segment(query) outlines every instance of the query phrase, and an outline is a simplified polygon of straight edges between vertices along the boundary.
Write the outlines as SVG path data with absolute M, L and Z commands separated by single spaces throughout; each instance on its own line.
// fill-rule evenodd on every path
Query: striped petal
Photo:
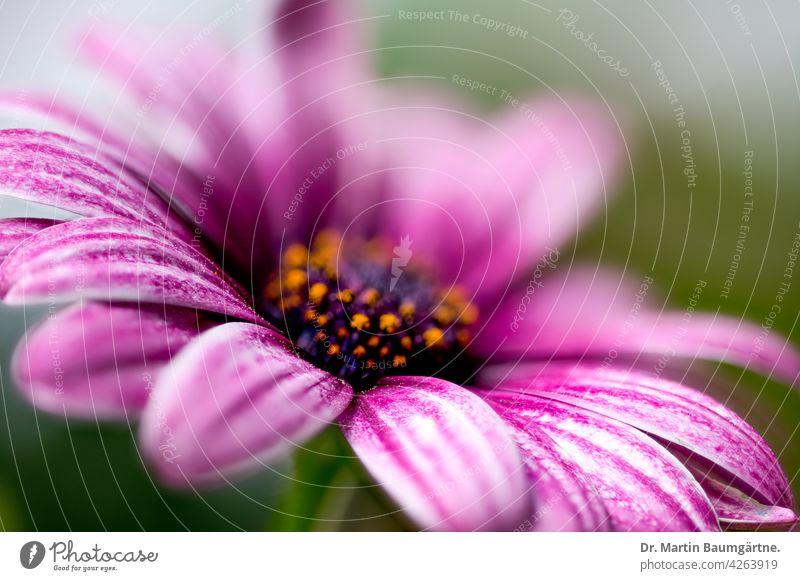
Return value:
M 299 358 L 289 343 L 275 332 L 248 323 L 232 323 L 219 326 L 203 334 L 185 348 L 160 377 L 142 418 L 140 440 L 143 452 L 160 479 L 171 486 L 191 486 L 223 480 L 283 457 L 334 420 L 350 402 L 353 393 L 350 386 Z
M 695 462 L 706 466 L 706 471 L 725 483 L 763 503 L 791 508 L 793 504 L 791 489 L 776 457 L 757 432 L 730 410 L 720 413 L 723 406 L 700 392 L 674 382 L 654 378 L 641 373 L 604 370 L 589 366 L 550 365 L 524 379 L 512 379 L 500 383 L 497 388 L 553 399 L 602 414 L 635 427 L 668 444 L 668 449 L 684 451 Z
M 720 530 L 716 515 L 707 496 L 690 472 L 660 444 L 637 429 L 603 415 L 554 400 L 530 395 L 498 391 L 485 392 L 485 397 L 505 420 L 523 430 L 533 425 L 550 436 L 568 458 L 583 470 L 604 502 L 614 529 L 625 531 L 706 531 Z
M 54 133 L 23 129 L 0 130 L 0 163 L 5 168 L 0 174 L 0 194 L 51 206 L 85 217 L 121 217 L 163 227 L 186 240 L 191 239 L 188 228 L 159 196 L 138 180 L 116 160 L 87 145 Z
M 723 527 L 734 530 L 786 529 L 798 523 L 798 517 L 791 508 L 779 506 L 762 504 L 740 490 L 715 479 L 713 475 L 685 458 L 687 466 L 706 491 L 714 506 Z
M 531 512 L 531 496 L 524 465 L 516 445 L 504 425 L 487 404 L 464 388 L 433 378 L 398 377 L 382 380 L 376 388 L 360 394 L 340 420 L 345 437 L 369 471 L 407 514 L 422 528 L 441 530 L 511 530 L 524 526 Z
M 29 218 L 11 218 L 9 219 L 0 219 L 0 263 L 20 243 L 39 231 L 55 224 L 56 222 L 52 220 Z
M 121 419 L 137 415 L 143 409 L 158 374 L 171 357 L 196 335 L 203 324 L 194 311 L 171 308 L 141 308 L 134 306 L 90 302 L 76 304 L 51 314 L 19 342 L 12 361 L 12 373 L 21 392 L 36 406 L 49 412 L 81 417 Z
M 573 462 L 546 433 L 532 424 L 527 424 L 524 429 L 513 423 L 508 423 L 512 436 L 518 445 L 527 465 L 529 481 L 535 492 L 536 502 L 531 517 L 518 529 L 526 531 L 602 531 L 610 529 L 611 521 L 602 500 L 597 493 L 589 478 L 578 465 Z
M 211 261 L 188 245 L 170 237 L 165 232 L 144 224 L 116 218 L 92 218 L 58 224 L 34 234 L 14 249 L 0 267 L 0 292 L 7 303 L 22 304 L 72 300 L 83 298 L 163 304 L 202 309 L 252 321 L 261 321 L 248 305 L 241 292 Z

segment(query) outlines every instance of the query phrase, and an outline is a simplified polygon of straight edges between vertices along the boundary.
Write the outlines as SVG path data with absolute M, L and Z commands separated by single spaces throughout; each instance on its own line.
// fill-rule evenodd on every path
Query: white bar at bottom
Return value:
M 321 581 L 461 579 L 560 579 L 580 576 L 622 579 L 797 579 L 800 572 L 800 536 L 789 533 L 682 534 L 478 533 L 446 534 L 424 533 L 0 533 L 0 579 L 165 579 L 171 576 L 197 575 L 204 579 L 225 574 L 226 579 L 317 579 Z

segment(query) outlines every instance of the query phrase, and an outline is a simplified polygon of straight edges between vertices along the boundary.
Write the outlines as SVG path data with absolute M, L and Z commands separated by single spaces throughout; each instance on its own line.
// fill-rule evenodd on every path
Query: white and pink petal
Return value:
M 604 415 L 642 430 L 666 445 L 668 450 L 681 453 L 704 465 L 709 473 L 763 503 L 791 508 L 793 504 L 791 489 L 777 458 L 756 431 L 734 413 L 704 394 L 681 384 L 653 377 L 640 372 L 625 372 L 584 365 L 579 366 L 551 364 L 537 370 L 529 369 L 526 377 L 520 376 L 498 383 L 496 390 L 535 395 L 542 398 L 556 400 Z
M 531 516 L 518 530 L 529 531 L 604 531 L 611 529 L 611 521 L 607 510 L 590 479 L 546 433 L 531 423 L 522 428 L 514 422 L 506 422 L 526 462 L 530 483 L 534 491 L 534 506 Z
M 287 340 L 269 329 L 246 323 L 229 323 L 207 331 L 187 346 L 160 376 L 142 417 L 140 439 L 142 452 L 160 480 L 172 486 L 180 487 L 219 483 L 285 457 L 335 419 L 352 400 L 352 387 L 301 359 Z
M 340 419 L 344 435 L 369 472 L 407 514 L 423 529 L 446 530 L 512 530 L 526 526 L 532 510 L 532 496 L 525 466 L 516 444 L 504 424 L 485 402 L 464 388 L 434 378 L 414 377 L 396 377 L 382 379 L 377 387 L 357 395 L 352 405 Z
M 0 294 L 5 302 L 12 304 L 27 304 L 51 301 L 66 302 L 82 298 L 109 301 L 123 301 L 194 308 L 252 321 L 262 321 L 248 303 L 242 290 L 211 261 L 191 246 L 146 223 L 116 218 L 88 218 L 55 225 L 34 234 L 15 247 L 0 266 Z
M 29 218 L 10 218 L 6 219 L 0 219 L 0 264 L 12 250 L 22 242 L 34 234 L 57 223 L 56 221 L 47 219 Z
M 142 307 L 130 305 L 88 302 L 78 303 L 51 313 L 44 320 L 21 339 L 12 358 L 11 372 L 19 391 L 37 407 L 52 413 L 85 418 L 117 419 L 134 418 L 143 410 L 160 371 L 179 350 L 209 324 L 194 311 L 169 307 Z
M 156 192 L 143 183 L 118 160 L 99 149 L 55 133 L 25 129 L 0 130 L 0 162 L 5 169 L 0 174 L 0 194 L 50 206 L 84 217 L 119 217 L 148 223 L 165 229 L 185 240 L 191 240 L 189 228 Z
M 555 400 L 517 393 L 493 391 L 483 393 L 487 400 L 504 419 L 524 431 L 532 426 L 545 432 L 558 446 L 569 460 L 581 468 L 604 503 L 614 530 L 627 531 L 709 531 L 720 530 L 717 517 L 709 498 L 686 467 L 657 442 L 637 429 L 597 413 Z

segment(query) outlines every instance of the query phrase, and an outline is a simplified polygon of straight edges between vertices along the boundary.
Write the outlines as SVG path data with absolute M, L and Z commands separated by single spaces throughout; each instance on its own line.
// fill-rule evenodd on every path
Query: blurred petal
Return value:
M 21 391 L 34 405 L 49 412 L 89 418 L 120 419 L 137 414 L 143 409 L 158 374 L 171 357 L 198 333 L 202 324 L 194 311 L 172 308 L 151 308 L 90 302 L 76 304 L 51 314 L 19 342 L 12 361 L 12 373 Z
M 505 360 L 546 360 L 551 358 L 630 360 L 657 360 L 657 366 L 671 367 L 698 359 L 724 362 L 776 377 L 792 386 L 800 373 L 800 353 L 785 338 L 756 325 L 724 316 L 698 313 L 661 313 L 650 307 L 647 300 L 653 280 L 646 276 L 639 284 L 612 271 L 574 268 L 565 273 L 538 281 L 532 293 L 527 290 L 519 295 L 509 295 L 476 339 L 475 348 L 486 355 L 493 354 Z
M 20 243 L 39 231 L 55 224 L 56 222 L 52 220 L 29 218 L 11 218 L 9 219 L 0 219 L 0 263 Z
M 527 114 L 517 108 L 499 118 L 483 121 L 468 112 L 453 111 L 452 107 L 439 109 L 421 109 L 420 120 L 396 129 L 394 136 L 384 136 L 396 150 L 388 159 L 388 194 L 382 202 L 386 212 L 379 225 L 396 236 L 409 235 L 421 252 L 437 258 L 449 283 L 456 277 L 488 302 L 520 276 L 524 276 L 543 255 L 572 238 L 581 226 L 586 225 L 617 181 L 622 149 L 618 128 L 606 109 L 577 99 L 564 102 L 553 98 L 539 98 L 525 103 Z M 461 124 L 461 130 L 449 130 L 446 123 L 429 124 L 426 117 L 456 118 L 449 125 Z
M 666 443 L 669 450 L 681 450 L 721 480 L 764 503 L 792 507 L 793 501 L 790 487 L 777 459 L 765 442 L 746 422 L 730 411 L 721 416 L 716 410 L 720 405 L 701 393 L 676 383 L 647 376 L 641 373 L 610 371 L 588 366 L 549 365 L 525 378 L 514 378 L 500 383 L 496 389 L 536 395 L 548 399 L 553 399 L 599 413 L 637 428 Z
M 371 474 L 421 528 L 441 530 L 512 530 L 524 525 L 531 512 L 531 497 L 524 465 L 516 445 L 504 425 L 487 404 L 464 388 L 434 378 L 396 377 L 381 380 L 377 387 L 357 395 L 353 404 L 339 420 L 345 436 Z
M 523 431 L 532 425 L 549 435 L 571 461 L 581 467 L 604 502 L 614 529 L 624 531 L 706 531 L 719 530 L 717 519 L 709 499 L 695 479 L 681 463 L 658 443 L 635 428 L 597 413 L 557 401 L 518 393 L 491 391 L 484 396 L 505 420 Z
M 261 321 L 260 317 L 249 307 L 241 292 L 213 263 L 191 247 L 146 224 L 113 218 L 88 218 L 56 225 L 34 234 L 14 249 L 0 266 L 0 291 L 5 302 L 12 304 L 25 304 L 58 301 L 64 302 L 82 298 L 164 304 L 202 309 L 252 321 Z
M 105 24 L 87 29 L 80 40 L 79 50 L 102 74 L 120 85 L 125 96 L 132 98 L 135 108 L 135 119 L 124 119 L 126 111 L 113 109 L 108 116 L 115 121 L 114 126 L 129 126 L 128 148 L 133 150 L 133 164 L 146 180 L 162 190 L 213 246 L 234 261 L 235 266 L 244 271 L 265 260 L 268 253 L 260 252 L 272 233 L 265 225 L 272 212 L 263 207 L 271 188 L 282 193 L 287 189 L 278 179 L 279 170 L 290 154 L 285 132 L 277 127 L 285 117 L 283 99 L 273 61 L 260 54 L 258 62 L 249 62 L 245 57 L 247 42 L 244 38 L 234 50 L 216 43 L 212 34 L 170 29 L 168 35 L 150 35 Z M 230 18 L 242 11 L 242 6 L 232 5 L 221 17 Z M 202 30 L 212 30 L 221 23 L 215 20 Z
M 334 420 L 350 402 L 353 393 L 350 386 L 299 358 L 285 339 L 265 328 L 245 323 L 230 323 L 215 328 L 203 334 L 185 348 L 160 377 L 142 418 L 140 438 L 144 454 L 163 481 L 174 486 L 206 484 L 222 480 L 283 457 Z
M 286 228 L 288 239 L 307 243 L 310 230 L 316 225 L 328 223 L 332 214 L 326 206 L 346 183 L 342 170 L 351 156 L 339 153 L 366 141 L 367 137 L 361 133 L 363 126 L 352 117 L 370 110 L 374 101 L 373 91 L 368 84 L 371 76 L 367 56 L 369 41 L 368 26 L 373 23 L 359 14 L 352 0 L 280 0 L 271 15 L 272 20 L 266 30 L 270 34 L 283 83 L 280 88 L 286 98 L 287 167 L 284 172 L 291 177 L 286 190 L 272 189 L 270 202 L 281 211 L 274 213 L 274 231 L 279 232 Z M 352 158 L 364 172 L 368 171 L 363 155 L 356 153 Z M 361 177 L 361 171 L 351 177 Z

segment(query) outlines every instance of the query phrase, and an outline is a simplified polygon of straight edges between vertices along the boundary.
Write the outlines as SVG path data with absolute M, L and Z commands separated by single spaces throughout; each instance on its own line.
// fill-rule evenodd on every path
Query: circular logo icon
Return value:
M 33 569 L 40 565 L 45 556 L 45 548 L 43 544 L 37 541 L 32 541 L 24 544 L 20 551 L 20 561 L 23 567 L 27 569 Z

